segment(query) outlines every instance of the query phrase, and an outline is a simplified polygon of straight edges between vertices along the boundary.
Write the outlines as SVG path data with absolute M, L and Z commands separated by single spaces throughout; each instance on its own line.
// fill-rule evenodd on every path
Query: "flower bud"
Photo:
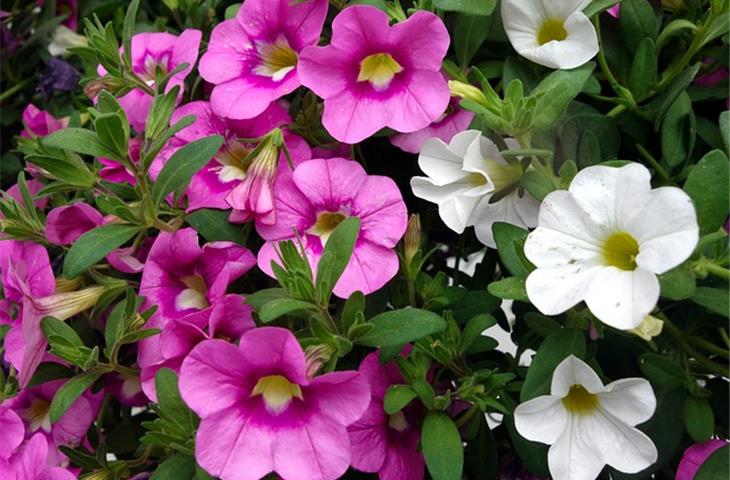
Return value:
M 28 298 L 30 301 L 35 312 L 40 318 L 47 316 L 51 316 L 61 320 L 65 320 L 76 314 L 94 306 L 102 294 L 106 291 L 106 287 L 94 286 L 82 290 L 69 292 L 55 293 L 49 296 L 40 298 Z
M 473 101 L 481 105 L 488 106 L 488 100 L 482 91 L 476 87 L 456 80 L 449 80 L 448 84 L 452 95 Z
M 663 321 L 656 318 L 648 314 L 643 320 L 639 326 L 629 331 L 646 341 L 651 341 L 653 337 L 660 335 L 663 329 Z
M 57 277 L 56 280 L 56 284 L 55 293 L 62 293 L 71 292 L 77 289 L 81 286 L 81 282 L 79 277 L 72 279 L 67 279 L 64 277 Z
M 311 345 L 305 349 L 306 373 L 308 378 L 313 378 L 321 368 L 324 365 L 330 360 L 332 355 L 334 352 L 334 348 L 329 345 L 323 345 Z
M 420 250 L 422 240 L 421 235 L 421 229 L 420 216 L 417 214 L 412 214 L 409 219 L 406 232 L 404 238 L 404 254 L 407 266 L 409 266 Z

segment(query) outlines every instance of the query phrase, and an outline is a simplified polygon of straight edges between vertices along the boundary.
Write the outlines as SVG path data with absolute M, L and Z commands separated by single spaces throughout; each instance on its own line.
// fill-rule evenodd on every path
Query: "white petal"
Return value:
M 526 289 L 529 299 L 538 310 L 546 315 L 556 315 L 566 311 L 584 299 L 593 278 L 601 267 L 589 266 L 582 264 L 575 264 L 562 267 L 550 268 L 539 268 L 530 273 L 526 281 Z
M 597 453 L 590 436 L 586 437 L 587 433 L 581 424 L 584 417 L 570 416 L 568 426 L 556 443 L 551 446 L 548 452 L 548 464 L 551 477 L 557 480 L 595 480 L 599 475 L 605 464 Z
M 549 18 L 547 12 L 544 7 L 542 0 L 503 0 L 501 3 L 501 14 L 502 20 L 505 30 L 512 41 L 511 33 L 520 32 L 532 32 L 532 35 L 536 37 L 536 33 L 543 20 Z
M 559 397 L 546 395 L 534 398 L 517 406 L 514 412 L 515 427 L 520 435 L 526 439 L 550 445 L 556 442 L 558 438 L 564 430 L 568 421 L 568 414 Z
M 551 395 L 561 398 L 567 395 L 572 385 L 581 385 L 590 393 L 601 393 L 604 389 L 603 384 L 599 377 L 591 367 L 586 363 L 573 355 L 568 355 L 556 368 L 553 374 L 551 385 Z
M 562 18 L 564 19 L 570 17 L 573 13 L 581 11 L 591 0 L 543 0 L 543 4 L 545 9 L 552 18 Z
M 474 225 L 477 238 L 485 245 L 492 248 L 496 248 L 491 226 L 496 222 L 504 222 L 524 228 L 534 227 L 537 221 L 537 215 L 539 203 L 527 193 L 522 197 L 515 191 L 494 203 L 490 203 L 487 196 L 479 203 L 470 220 L 470 225 Z
M 489 178 L 488 169 L 486 163 L 487 160 L 494 160 L 503 164 L 507 163 L 503 159 L 496 144 L 486 137 L 481 136 L 478 142 L 474 141 L 469 147 L 464 157 L 464 170 L 474 173 L 479 173 L 485 177 L 493 189 L 493 184 Z
M 438 185 L 431 179 L 427 177 L 413 177 L 411 180 L 411 185 L 414 195 L 419 198 L 438 204 L 444 203 L 449 200 L 454 196 L 463 195 L 466 189 L 463 184 L 455 183 L 451 183 L 444 185 Z
M 656 448 L 651 439 L 642 432 L 635 428 L 625 424 L 615 417 L 599 410 L 596 414 L 582 417 L 580 425 L 584 435 L 590 435 L 590 442 L 594 445 L 594 449 L 603 462 L 624 473 L 636 473 L 643 470 L 656 462 L 658 455 Z
M 559 190 L 547 195 L 540 207 L 538 222 L 539 227 L 545 228 L 557 231 L 592 244 L 598 248 L 602 248 L 604 240 L 611 232 L 594 221 L 591 216 L 577 203 L 573 195 L 569 191 Z
M 642 378 L 627 378 L 612 382 L 605 387 L 604 392 L 599 394 L 600 408 L 628 425 L 633 426 L 645 422 L 651 418 L 656 408 L 656 398 L 649 382 Z
M 602 264 L 602 250 L 594 244 L 557 231 L 542 227 L 539 227 L 529 234 L 524 248 L 525 254 L 529 260 L 539 268 L 569 267 L 579 265 L 588 267 Z
M 628 330 L 635 328 L 642 322 L 643 318 L 653 310 L 659 298 L 660 288 L 658 279 L 654 274 L 642 268 L 631 271 L 621 270 L 615 267 L 607 266 L 600 269 L 593 279 L 585 297 L 586 303 L 592 313 L 604 323 L 617 329 Z
M 538 201 L 527 192 L 526 192 L 520 197 L 518 193 L 513 193 L 517 198 L 515 201 L 515 207 L 518 215 L 522 220 L 523 224 L 528 228 L 535 228 L 538 224 L 538 219 L 541 202 Z
M 430 177 L 436 184 L 441 185 L 457 181 L 469 175 L 463 169 L 463 160 L 469 146 L 473 142 L 481 136 L 481 132 L 474 130 L 468 130 L 457 134 L 448 146 L 438 138 L 433 138 L 426 141 L 423 146 L 418 160 L 419 166 L 424 173 Z

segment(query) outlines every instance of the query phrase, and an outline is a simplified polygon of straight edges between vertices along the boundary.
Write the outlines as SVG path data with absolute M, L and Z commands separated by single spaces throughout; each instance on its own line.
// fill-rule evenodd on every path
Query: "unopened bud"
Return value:
M 422 241 L 420 216 L 417 214 L 412 214 L 409 219 L 407 228 L 404 239 L 404 254 L 406 262 L 406 266 L 410 267 L 413 259 L 419 253 Z
M 334 350 L 331 345 L 313 345 L 305 348 L 306 372 L 307 378 L 313 378 L 322 367 L 330 360 Z
M 651 341 L 655 337 L 661 334 L 664 322 L 648 314 L 643 320 L 639 326 L 633 329 L 629 331 L 646 341 Z
M 449 80 L 448 84 L 452 95 L 473 101 L 481 105 L 488 106 L 488 100 L 482 91 L 476 87 L 456 80 Z
M 78 291 L 58 293 L 45 297 L 39 298 L 28 298 L 36 314 L 41 318 L 45 316 L 51 316 L 61 320 L 65 320 L 95 305 L 102 294 L 106 291 L 106 287 L 94 286 Z
M 64 277 L 57 277 L 56 280 L 56 284 L 55 293 L 61 293 L 70 292 L 78 289 L 81 285 L 81 281 L 79 277 L 72 279 L 67 279 Z

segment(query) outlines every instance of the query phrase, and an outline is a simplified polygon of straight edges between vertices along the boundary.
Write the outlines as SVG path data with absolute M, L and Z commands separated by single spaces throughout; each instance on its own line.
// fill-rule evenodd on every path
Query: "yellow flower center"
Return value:
M 591 413 L 597 409 L 599 401 L 597 396 L 588 392 L 582 385 L 574 384 L 570 388 L 568 395 L 562 398 L 562 402 L 566 409 L 571 413 L 579 415 L 586 415 Z
M 544 21 L 540 27 L 537 34 L 537 40 L 540 45 L 546 44 L 552 41 L 564 41 L 567 37 L 567 32 L 564 26 L 564 20 L 555 18 L 551 18 Z
M 278 414 L 282 412 L 289 404 L 294 397 L 303 399 L 301 388 L 299 385 L 289 382 L 287 378 L 281 375 L 272 375 L 260 378 L 250 396 L 262 395 L 267 409 L 272 413 Z
M 182 282 L 186 287 L 175 299 L 176 308 L 179 310 L 183 310 L 191 308 L 202 309 L 209 306 L 206 298 L 207 288 L 204 280 L 201 276 L 197 274 L 180 278 Z
M 499 191 L 516 183 L 519 182 L 523 174 L 522 167 L 518 164 L 503 164 L 489 158 L 486 162 L 486 170 L 490 180 L 491 180 L 494 185 L 495 191 Z
M 22 412 L 22 415 L 29 424 L 29 428 L 32 433 L 40 429 L 42 429 L 47 432 L 51 432 L 50 411 L 50 402 L 42 399 L 36 399 L 32 401 L 30 406 Z
M 631 271 L 637 269 L 636 258 L 639 252 L 639 244 L 631 235 L 625 232 L 616 232 L 609 236 L 605 241 L 603 248 L 603 253 L 605 265 L 609 266 L 613 266 L 623 270 Z
M 395 75 L 403 71 L 403 67 L 389 54 L 385 53 L 376 53 L 368 56 L 361 61 L 359 74 L 357 80 L 359 82 L 368 81 L 377 89 L 381 89 L 387 87 Z
M 319 236 L 323 246 L 325 245 L 329 237 L 338 225 L 347 218 L 343 213 L 337 212 L 323 212 L 318 215 L 316 223 L 308 230 L 308 233 Z
M 257 43 L 257 49 L 261 62 L 255 69 L 255 73 L 264 76 L 270 77 L 275 81 L 281 81 L 297 64 L 298 58 L 297 54 L 289 45 L 286 39 L 282 36 L 272 43 L 264 42 Z

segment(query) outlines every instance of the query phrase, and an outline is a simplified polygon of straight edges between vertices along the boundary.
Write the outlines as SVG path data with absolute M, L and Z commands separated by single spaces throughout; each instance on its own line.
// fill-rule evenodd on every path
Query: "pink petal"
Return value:
M 0 459 L 8 459 L 16 448 L 21 444 L 25 436 L 25 428 L 22 419 L 11 409 L 0 405 Z
M 365 378 L 355 371 L 337 371 L 316 377 L 311 381 L 310 385 L 306 390 L 309 395 L 315 395 L 317 407 L 322 414 L 345 426 L 353 423 L 360 418 L 370 402 L 370 390 Z
M 198 67 L 200 74 L 206 81 L 216 84 L 227 82 L 239 77 L 242 73 L 247 49 L 254 47 L 240 22 L 234 18 L 220 23 L 213 29 L 206 53 L 202 56 Z
M 405 233 L 408 220 L 407 210 L 401 194 L 397 186 L 393 180 L 384 176 L 367 176 L 352 204 L 352 213 L 360 218 L 361 222 L 360 237 L 379 245 L 389 248 L 394 248 Z
M 333 158 L 331 159 L 316 159 L 301 164 L 294 172 L 294 181 L 296 185 L 314 207 L 320 211 L 338 212 L 343 205 L 352 201 L 357 195 L 362 186 L 368 177 L 361 165 L 356 162 L 341 158 Z
M 359 290 L 367 295 L 381 288 L 397 274 L 399 267 L 399 261 L 396 253 L 392 250 L 372 243 L 366 240 L 358 240 L 348 265 L 334 288 L 333 293 L 340 298 L 347 298 L 354 292 Z
M 257 372 L 257 377 L 276 374 L 285 375 L 289 381 L 303 386 L 308 385 L 309 381 L 306 376 L 306 365 L 304 353 L 296 338 L 289 330 L 278 327 L 261 327 L 246 332 L 241 338 L 239 347 L 243 361 L 247 367 Z
M 391 109 L 392 115 L 387 125 L 397 131 L 402 132 L 412 132 L 424 128 L 441 116 L 448 106 L 450 99 L 450 92 L 447 81 L 439 71 L 416 70 L 406 77 L 394 77 L 391 88 L 395 89 L 401 87 L 401 91 L 398 95 L 394 95 L 385 107 Z
M 103 223 L 103 216 L 96 209 L 85 203 L 79 202 L 74 204 L 55 208 L 48 213 L 45 232 L 47 240 L 52 243 L 58 245 L 69 245 L 85 233 Z
M 391 28 L 391 42 L 401 48 L 408 58 L 411 68 L 440 71 L 449 46 L 450 40 L 449 34 L 442 20 L 435 14 L 421 10 L 415 13 L 405 21 L 397 23 Z

